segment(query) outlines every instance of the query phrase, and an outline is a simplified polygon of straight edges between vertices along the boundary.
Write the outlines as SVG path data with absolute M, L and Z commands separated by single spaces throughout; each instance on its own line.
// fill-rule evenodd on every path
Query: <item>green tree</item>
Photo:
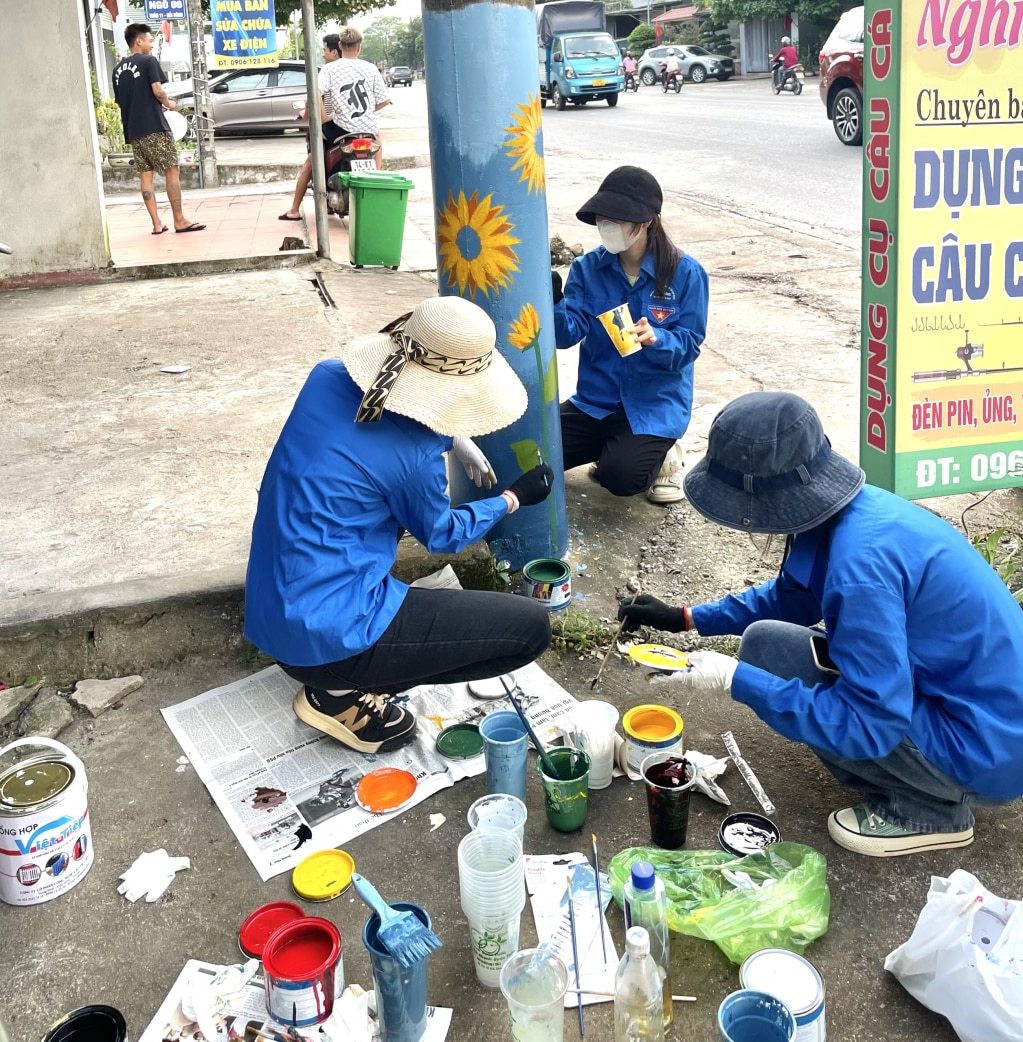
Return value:
M 403 25 L 397 35 L 395 55 L 395 64 L 404 64 L 415 70 L 422 68 L 425 63 L 423 36 L 423 27 L 421 17 L 415 17 Z
M 716 23 L 713 18 L 707 17 L 700 26 L 700 36 L 699 43 L 712 53 L 727 56 L 734 56 L 734 46 L 727 26 Z
M 730 21 L 746 22 L 758 19 L 780 19 L 791 13 L 797 15 L 801 23 L 805 19 L 824 25 L 834 26 L 842 12 L 856 5 L 849 0 L 696 0 L 697 6 L 710 13 L 713 21 L 719 24 L 726 24 Z
M 388 15 L 377 19 L 369 25 L 363 34 L 362 58 L 375 64 L 383 63 L 386 67 L 396 63 L 395 57 L 404 27 L 402 19 L 396 16 Z
M 314 10 L 317 27 L 321 27 L 328 21 L 333 20 L 342 25 L 347 24 L 353 16 L 393 6 L 395 0 L 314 0 Z M 301 0 L 275 0 L 274 7 L 276 24 L 283 29 L 288 25 L 291 14 L 296 11 L 301 11 Z M 202 8 L 204 15 L 208 17 L 210 13 L 210 0 L 202 0 Z
M 637 56 L 647 49 L 655 45 L 656 39 L 656 31 L 651 25 L 641 24 L 634 29 L 630 34 L 628 38 L 628 49 L 632 51 L 633 55 Z

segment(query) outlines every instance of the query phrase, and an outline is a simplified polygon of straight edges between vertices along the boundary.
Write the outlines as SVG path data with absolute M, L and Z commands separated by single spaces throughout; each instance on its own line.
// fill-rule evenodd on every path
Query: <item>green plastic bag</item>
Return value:
M 801 954 L 809 943 L 827 932 L 831 897 L 826 880 L 826 858 L 815 849 L 801 844 L 784 842 L 774 844 L 762 853 L 740 857 L 717 850 L 664 850 L 657 848 L 629 848 L 615 855 L 608 867 L 614 899 L 623 907 L 623 887 L 635 861 L 650 861 L 667 890 L 669 927 L 676 932 L 712 941 L 737 965 L 751 954 L 764 948 L 781 947 Z

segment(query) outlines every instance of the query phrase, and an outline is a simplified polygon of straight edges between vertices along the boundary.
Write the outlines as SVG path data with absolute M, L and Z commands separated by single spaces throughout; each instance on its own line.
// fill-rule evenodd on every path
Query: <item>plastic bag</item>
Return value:
M 888 955 L 884 965 L 917 1000 L 930 1009 L 945 1016 L 963 1042 L 1016 1042 L 1023 1039 L 1023 916 L 1019 902 L 1002 899 L 991 893 L 970 873 L 957 869 L 948 878 L 932 877 L 926 903 L 908 940 Z
M 799 953 L 827 931 L 831 896 L 826 881 L 826 858 L 812 847 L 790 842 L 776 843 L 763 852 L 739 858 L 722 850 L 664 850 L 656 848 L 629 848 L 614 856 L 608 867 L 614 899 L 623 906 L 623 886 L 635 861 L 649 861 L 665 884 L 669 905 L 668 926 L 676 932 L 712 941 L 737 965 L 756 950 L 776 946 Z

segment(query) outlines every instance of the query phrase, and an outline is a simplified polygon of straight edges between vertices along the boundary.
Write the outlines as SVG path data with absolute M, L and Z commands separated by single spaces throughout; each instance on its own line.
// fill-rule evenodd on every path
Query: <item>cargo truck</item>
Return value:
M 621 53 L 612 36 L 607 32 L 604 4 L 598 0 L 554 0 L 536 7 L 539 74 L 541 106 L 546 106 L 547 100 L 560 111 L 569 103 L 580 106 L 590 101 L 605 101 L 614 108 L 624 87 L 624 72 Z

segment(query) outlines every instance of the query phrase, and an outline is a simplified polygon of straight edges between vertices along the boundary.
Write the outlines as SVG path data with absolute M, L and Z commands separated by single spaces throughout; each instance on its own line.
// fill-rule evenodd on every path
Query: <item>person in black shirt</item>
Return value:
M 168 230 L 161 220 L 153 187 L 155 170 L 160 170 L 164 175 L 176 233 L 204 230 L 205 225 L 190 221 L 182 212 L 178 161 L 174 138 L 162 111 L 176 109 L 176 103 L 168 98 L 163 88 L 164 75 L 157 59 L 152 56 L 152 34 L 148 25 L 134 22 L 125 30 L 125 40 L 130 53 L 117 64 L 112 74 L 115 99 L 121 111 L 125 141 L 131 144 L 136 167 L 140 173 L 140 189 L 156 235 Z

